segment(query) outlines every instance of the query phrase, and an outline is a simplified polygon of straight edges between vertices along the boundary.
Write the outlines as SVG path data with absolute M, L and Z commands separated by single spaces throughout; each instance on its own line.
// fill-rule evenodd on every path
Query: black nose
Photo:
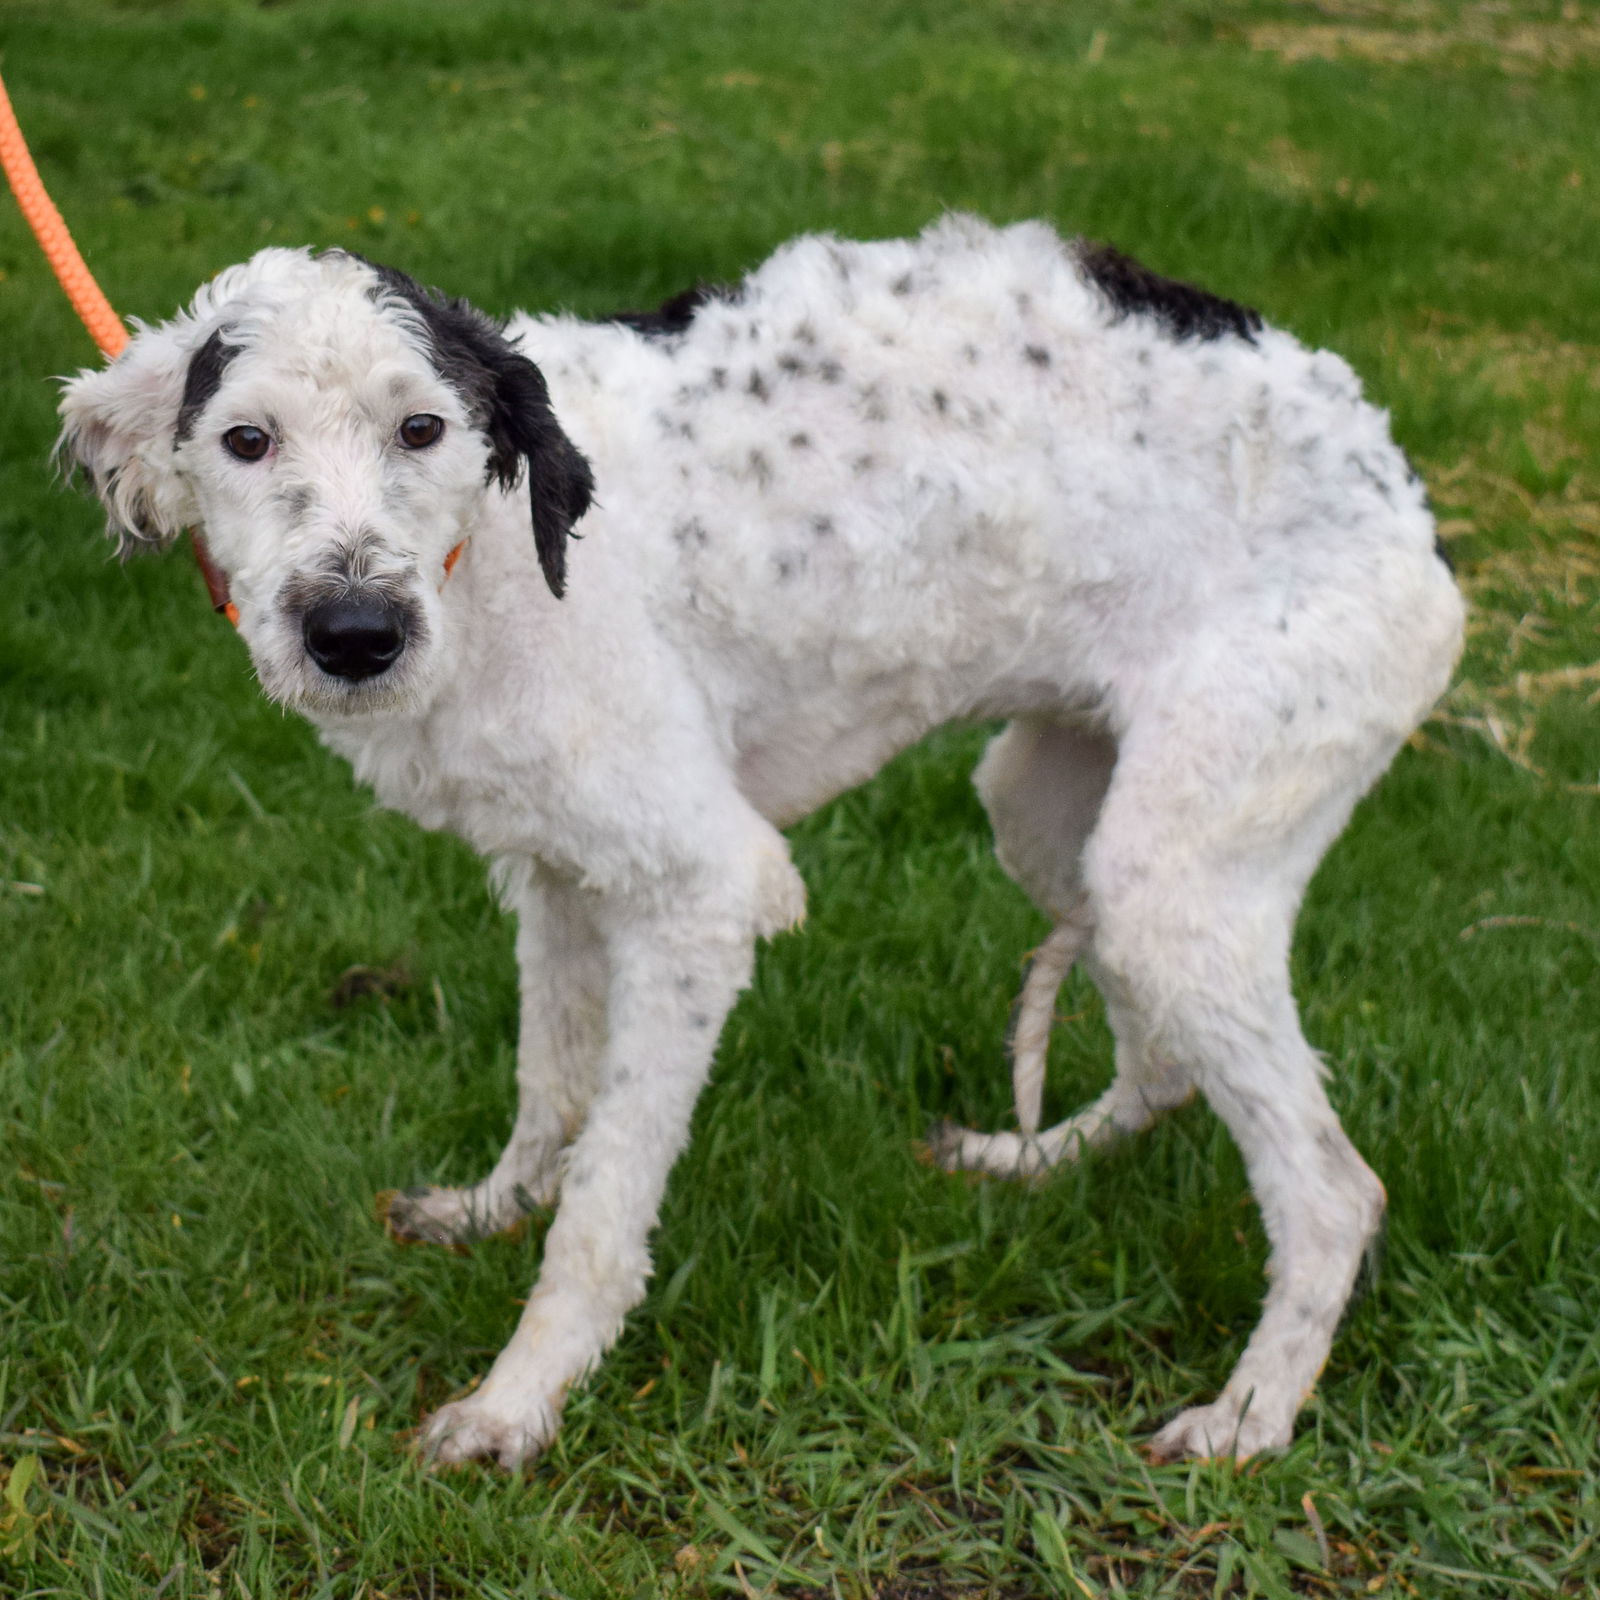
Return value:
M 322 601 L 306 612 L 303 622 L 303 639 L 308 653 L 327 674 L 357 682 L 384 673 L 401 654 L 407 642 L 403 616 L 393 605 L 369 597 L 353 596 Z

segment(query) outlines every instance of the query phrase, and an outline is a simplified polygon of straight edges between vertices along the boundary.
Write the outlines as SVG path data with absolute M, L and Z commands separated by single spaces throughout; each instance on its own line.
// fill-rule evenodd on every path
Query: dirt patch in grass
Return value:
M 1327 0 L 1316 7 L 1317 15 L 1341 20 L 1261 23 L 1246 30 L 1250 47 L 1292 64 L 1310 60 L 1351 60 L 1386 66 L 1492 67 L 1513 75 L 1584 68 L 1600 62 L 1600 22 L 1577 4 L 1565 4 L 1557 16 L 1536 20 L 1517 16 L 1514 8 L 1501 4 L 1479 4 L 1450 8 L 1434 4 L 1384 4 L 1355 0 Z
M 1535 330 L 1511 332 L 1453 328 L 1440 318 L 1425 329 L 1401 367 L 1427 362 L 1463 386 L 1475 386 L 1495 403 L 1509 402 L 1513 421 L 1497 426 L 1487 443 L 1456 459 L 1423 463 L 1440 519 L 1440 534 L 1457 562 L 1459 579 L 1471 605 L 1468 649 L 1459 682 L 1440 712 L 1439 720 L 1478 732 L 1518 766 L 1579 792 L 1600 794 L 1592 776 L 1551 772 L 1536 754 L 1544 715 L 1561 700 L 1579 697 L 1587 708 L 1600 702 L 1600 485 L 1591 436 L 1594 402 L 1600 398 L 1600 345 L 1550 339 Z M 1596 654 L 1571 661 L 1573 641 L 1594 643 Z

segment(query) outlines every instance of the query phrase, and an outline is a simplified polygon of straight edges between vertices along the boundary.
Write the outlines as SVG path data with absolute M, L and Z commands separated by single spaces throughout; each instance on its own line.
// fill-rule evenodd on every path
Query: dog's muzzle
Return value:
M 321 601 L 305 613 L 301 630 L 307 652 L 326 674 L 355 682 L 378 676 L 387 671 L 405 650 L 407 632 L 405 614 L 391 603 L 367 596 L 348 596 Z

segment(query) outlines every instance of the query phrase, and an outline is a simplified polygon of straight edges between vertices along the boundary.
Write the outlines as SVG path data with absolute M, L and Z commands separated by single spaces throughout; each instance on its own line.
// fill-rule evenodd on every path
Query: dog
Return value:
M 1288 984 L 1290 936 L 1306 882 L 1354 807 L 1448 684 L 1464 614 L 1419 481 L 1344 360 L 1307 349 L 1248 309 L 1034 222 L 1002 228 L 951 215 L 909 241 L 793 240 L 734 288 L 696 288 L 649 314 L 491 318 L 349 252 L 268 249 L 217 277 L 171 322 L 141 328 L 118 360 L 65 381 L 62 448 L 89 475 L 124 550 L 197 533 L 267 696 L 306 715 L 383 803 L 477 848 L 519 922 L 519 1107 L 506 1150 L 479 1184 L 406 1190 L 389 1216 L 398 1235 L 453 1243 L 511 1225 L 531 1207 L 555 1204 L 540 1273 L 514 1334 L 477 1390 L 432 1415 L 421 1442 L 439 1461 L 532 1459 L 557 1430 L 566 1395 L 613 1343 L 650 1277 L 649 1236 L 726 1013 L 750 977 L 754 943 L 800 921 L 806 896 L 781 832 L 941 723 L 1006 719 L 975 773 L 1003 868 L 1052 920 L 1021 999 L 1012 1052 L 1020 1132 L 935 1129 L 932 1151 L 946 1167 L 1031 1176 L 1133 1131 L 1200 1090 L 1241 1148 L 1271 1248 L 1270 1283 L 1260 1321 L 1219 1397 L 1181 1412 L 1149 1442 L 1154 1457 L 1247 1457 L 1288 1443 L 1381 1217 L 1386 1194 L 1331 1110 Z M 1115 1043 L 1115 1080 L 1092 1106 L 1041 1132 L 1038 1089 L 1056 985 L 1080 961 L 1102 993 Z

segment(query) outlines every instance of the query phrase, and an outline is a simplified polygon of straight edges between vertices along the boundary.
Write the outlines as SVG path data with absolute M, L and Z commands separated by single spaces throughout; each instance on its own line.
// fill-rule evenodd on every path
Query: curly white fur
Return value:
M 1198 1087 L 1239 1141 L 1272 1245 L 1271 1284 L 1261 1321 L 1218 1400 L 1181 1414 L 1153 1442 L 1158 1455 L 1238 1455 L 1283 1444 L 1322 1365 L 1384 1196 L 1330 1109 L 1288 987 L 1288 943 L 1304 884 L 1360 797 L 1448 682 L 1463 618 L 1420 487 L 1345 362 L 1271 329 L 1184 330 L 1152 305 L 1120 304 L 1080 251 L 1039 224 L 1000 229 L 952 217 L 907 242 L 801 238 L 665 336 L 560 316 L 514 318 L 505 334 L 543 373 L 559 425 L 592 463 L 597 490 L 558 601 L 534 552 L 526 498 L 493 482 L 492 407 L 380 270 L 345 254 L 269 250 L 216 278 L 174 322 L 141 330 L 119 361 L 67 384 L 64 435 L 126 533 L 154 541 L 202 525 L 266 692 L 309 716 L 386 804 L 465 838 L 489 859 L 520 922 L 519 1114 L 504 1156 L 480 1185 L 402 1196 L 394 1220 L 407 1233 L 449 1241 L 508 1225 L 530 1204 L 559 1199 L 539 1279 L 517 1330 L 478 1391 L 433 1416 L 425 1440 L 441 1459 L 525 1460 L 553 1436 L 567 1391 L 601 1358 L 646 1287 L 650 1230 L 726 1012 L 750 974 L 753 942 L 799 919 L 804 895 L 779 828 L 868 776 L 900 749 L 951 718 L 1009 718 L 977 774 L 1004 867 L 1061 926 L 1028 1002 L 1017 1060 L 1024 1135 L 941 1134 L 946 1164 L 1032 1172 L 1151 1119 Z M 1057 1128 L 1035 1132 L 1043 1027 L 1059 973 L 1078 954 L 1105 996 L 1116 1043 L 1115 1083 L 1091 1109 Z M 307 598 L 329 572 L 351 589 L 381 581 L 405 640 L 394 666 L 354 682 L 323 670 L 307 651 Z M 440 441 L 420 451 L 396 444 L 398 424 L 417 412 L 443 419 Z M 267 432 L 270 454 L 242 462 L 222 442 L 238 426 Z M 196 354 L 220 329 L 229 359 L 202 382 Z M 527 446 L 536 505 L 551 460 Z M 445 554 L 471 540 L 448 582 Z

